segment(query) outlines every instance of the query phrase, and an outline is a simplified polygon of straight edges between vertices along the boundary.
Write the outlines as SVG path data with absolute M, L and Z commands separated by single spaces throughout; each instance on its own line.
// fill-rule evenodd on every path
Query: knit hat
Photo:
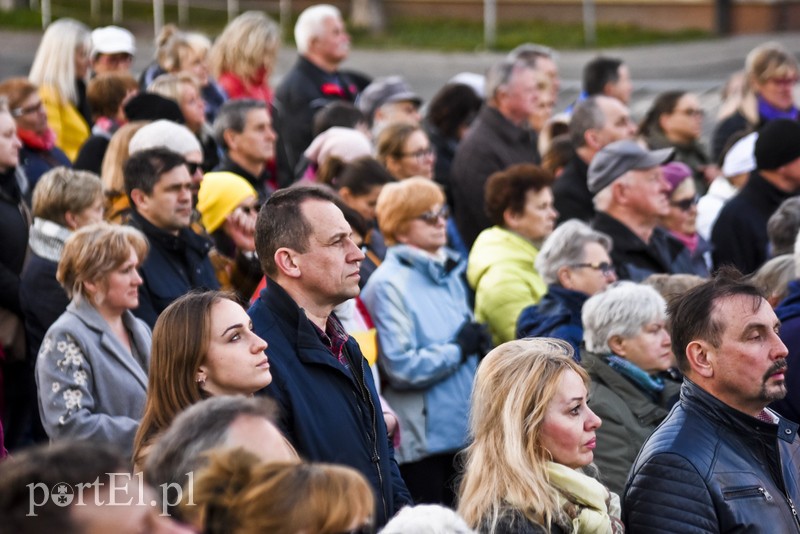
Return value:
M 376 110 L 384 104 L 396 102 L 411 101 L 418 107 L 422 104 L 422 99 L 415 93 L 407 82 L 401 76 L 390 76 L 376 79 L 366 87 L 359 97 L 358 102 L 358 106 L 368 119 L 372 120 Z
M 320 166 L 331 157 L 336 157 L 346 163 L 363 156 L 368 156 L 372 154 L 372 146 L 370 141 L 364 133 L 355 129 L 340 127 L 331 127 L 316 137 L 303 154 L 310 160 Z
M 212 233 L 220 227 L 228 216 L 248 197 L 257 198 L 258 194 L 250 183 L 239 175 L 229 172 L 211 172 L 205 174 L 199 190 L 197 209 L 200 213 L 202 224 L 208 232 Z
M 92 58 L 101 53 L 105 54 L 126 53 L 134 56 L 136 51 L 133 34 L 126 29 L 116 26 L 108 26 L 95 29 L 91 34 L 92 47 L 91 54 Z
M 178 123 L 184 123 L 183 115 L 177 102 L 157 94 L 145 92 L 140 92 L 129 100 L 124 107 L 125 115 L 129 121 L 166 119 Z
M 589 191 L 594 195 L 612 183 L 618 178 L 629 171 L 647 169 L 661 165 L 671 157 L 673 153 L 672 148 L 649 151 L 633 140 L 621 140 L 609 144 L 602 148 L 593 158 L 589 166 L 587 182 Z
M 758 169 L 774 170 L 800 157 L 800 124 L 796 120 L 784 119 L 777 119 L 768 122 L 760 131 L 755 144 L 755 158 Z
M 756 169 L 756 164 L 754 154 L 755 143 L 758 138 L 758 132 L 753 132 L 738 140 L 728 151 L 725 155 L 721 171 L 724 177 L 729 178 L 742 174 L 751 172 Z
M 184 156 L 190 152 L 197 151 L 202 152 L 202 146 L 193 133 L 184 126 L 167 120 L 158 120 L 141 128 L 134 134 L 129 143 L 129 150 L 130 154 L 157 147 L 163 147 Z
M 682 162 L 674 161 L 661 166 L 663 178 L 669 183 L 669 193 L 671 194 L 685 180 L 693 176 L 693 172 L 689 166 Z

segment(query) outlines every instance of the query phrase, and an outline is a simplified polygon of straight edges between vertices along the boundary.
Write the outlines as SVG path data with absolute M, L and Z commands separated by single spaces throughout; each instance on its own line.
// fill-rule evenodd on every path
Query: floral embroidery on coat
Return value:
M 58 419 L 59 425 L 65 425 L 70 416 L 82 408 L 83 392 L 78 388 L 87 386 L 88 373 L 86 369 L 84 356 L 80 348 L 72 337 L 68 335 L 64 338 L 54 343 L 53 339 L 49 337 L 45 338 L 39 353 L 40 358 L 46 357 L 50 354 L 57 358 L 56 363 L 56 368 L 64 374 L 64 382 L 54 381 L 51 385 L 51 392 L 56 394 L 62 391 L 63 407 L 64 412 Z

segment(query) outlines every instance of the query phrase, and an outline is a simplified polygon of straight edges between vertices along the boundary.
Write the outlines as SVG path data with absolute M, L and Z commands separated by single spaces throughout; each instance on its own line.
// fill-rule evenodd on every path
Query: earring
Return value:
M 201 377 L 196 380 L 196 381 L 200 386 L 200 388 L 204 388 L 206 382 L 206 378 L 205 377 Z

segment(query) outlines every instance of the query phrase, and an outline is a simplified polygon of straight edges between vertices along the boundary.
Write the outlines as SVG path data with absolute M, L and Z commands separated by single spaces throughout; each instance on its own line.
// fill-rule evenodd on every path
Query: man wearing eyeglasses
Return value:
M 727 264 L 732 265 L 745 274 L 755 271 L 769 258 L 767 222 L 783 201 L 797 194 L 800 189 L 800 123 L 793 119 L 776 119 L 763 127 L 756 142 L 754 151 L 756 166 L 743 189 L 723 207 L 712 229 L 711 239 L 714 249 L 712 256 L 717 267 Z
M 593 200 L 596 213 L 591 225 L 594 229 L 610 236 L 614 244 L 610 254 L 619 278 L 638 282 L 655 273 L 688 274 L 694 273 L 689 252 L 682 243 L 657 226 L 660 218 L 669 214 L 669 186 L 663 176 L 660 166 L 671 157 L 673 149 L 649 151 L 633 140 L 622 140 L 607 145 L 598 152 L 590 164 L 588 172 L 588 189 L 594 195 Z

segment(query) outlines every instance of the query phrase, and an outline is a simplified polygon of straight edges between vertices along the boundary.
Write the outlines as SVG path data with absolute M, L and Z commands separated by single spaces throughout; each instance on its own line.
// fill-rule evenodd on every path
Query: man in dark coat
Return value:
M 770 402 L 785 397 L 787 390 L 785 375 L 787 350 L 778 335 L 780 322 L 769 304 L 757 289 L 726 269 L 714 279 L 690 290 L 669 304 L 669 318 L 673 349 L 685 377 L 679 402 L 644 444 L 631 470 L 624 493 L 623 518 L 628 532 L 666 533 L 711 532 L 786 533 L 800 530 L 796 503 L 800 501 L 800 442 L 797 438 L 798 424 L 783 418 L 767 407 Z
M 271 196 L 259 214 L 256 230 L 256 249 L 268 279 L 267 285 L 249 311 L 255 332 L 269 342 L 268 353 L 273 381 L 263 392 L 277 401 L 281 414 L 278 424 L 302 457 L 309 460 L 348 465 L 361 472 L 371 484 L 376 498 L 375 521 L 379 527 L 411 499 L 399 471 L 387 433 L 381 405 L 370 370 L 355 339 L 348 336 L 332 309 L 359 294 L 359 267 L 365 256 L 352 240 L 352 230 L 329 192 L 306 186 L 280 190 Z
M 455 224 L 468 251 L 480 232 L 492 225 L 484 209 L 485 185 L 490 175 L 518 163 L 539 163 L 539 155 L 536 148 L 536 134 L 528 127 L 528 118 L 535 109 L 538 99 L 537 74 L 530 64 L 522 60 L 505 60 L 492 66 L 487 74 L 487 101 L 467 134 L 457 148 L 451 171 Z

